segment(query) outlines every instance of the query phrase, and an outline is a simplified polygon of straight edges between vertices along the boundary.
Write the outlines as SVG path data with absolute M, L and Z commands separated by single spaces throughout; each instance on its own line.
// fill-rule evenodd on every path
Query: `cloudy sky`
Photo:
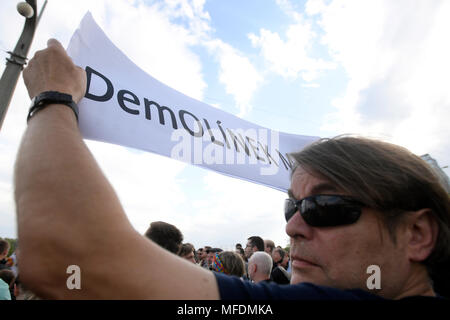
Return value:
M 428 153 L 443 166 L 450 165 L 450 58 L 449 29 L 450 1 L 426 0 L 323 1 L 265 0 L 168 0 L 164 1 L 122 0 L 71 1 L 49 0 L 38 29 L 29 56 L 46 46 L 46 39 L 56 37 L 66 47 L 84 14 L 89 10 L 110 39 L 133 61 L 152 76 L 187 95 L 262 126 L 289 133 L 326 137 L 347 133 L 361 134 L 397 143 L 420 155 Z M 177 225 L 187 240 L 197 247 L 207 245 L 230 248 L 237 242 L 244 243 L 249 236 L 258 235 L 284 246 L 288 243 L 282 209 L 284 194 L 276 190 L 224 176 L 163 157 L 109 144 L 87 141 L 88 146 L 115 188 L 133 226 L 143 234 L 151 221 L 162 220 Z M 0 237 L 17 237 L 12 179 L 14 163 L 21 136 L 24 132 L 29 99 L 21 78 L 0 133 Z M 15 7 L 18 1 L 2 0 L 0 14 L 0 57 L 3 62 L 7 51 L 13 49 L 22 29 L 24 18 L 17 13 Z

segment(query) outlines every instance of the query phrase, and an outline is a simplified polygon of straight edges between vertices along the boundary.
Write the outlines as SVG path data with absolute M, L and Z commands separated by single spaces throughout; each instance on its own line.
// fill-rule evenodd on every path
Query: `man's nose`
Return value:
M 307 239 L 311 239 L 313 234 L 313 227 L 309 226 L 304 220 L 298 210 L 296 212 L 287 223 L 286 226 L 286 233 L 287 233 L 289 237 L 294 238 L 299 237 Z

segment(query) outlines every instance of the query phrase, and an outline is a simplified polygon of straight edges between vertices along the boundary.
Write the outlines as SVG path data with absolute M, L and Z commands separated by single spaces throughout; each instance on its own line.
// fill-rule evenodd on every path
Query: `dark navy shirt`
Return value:
M 316 285 L 309 283 L 304 283 L 292 285 L 279 285 L 275 283 L 262 282 L 255 284 L 248 281 L 244 281 L 237 277 L 225 275 L 218 273 L 214 273 L 218 284 L 220 296 L 222 300 L 311 300 L 386 300 L 381 297 L 370 293 L 360 289 L 342 290 L 334 288 Z

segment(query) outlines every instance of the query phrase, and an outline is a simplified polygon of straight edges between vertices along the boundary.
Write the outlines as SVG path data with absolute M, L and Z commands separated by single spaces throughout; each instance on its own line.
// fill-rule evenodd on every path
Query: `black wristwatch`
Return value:
M 71 108 L 75 114 L 78 123 L 78 109 L 77 105 L 73 100 L 71 95 L 54 91 L 45 91 L 36 96 L 32 100 L 27 119 L 27 123 L 33 115 L 44 108 L 50 104 L 63 104 Z

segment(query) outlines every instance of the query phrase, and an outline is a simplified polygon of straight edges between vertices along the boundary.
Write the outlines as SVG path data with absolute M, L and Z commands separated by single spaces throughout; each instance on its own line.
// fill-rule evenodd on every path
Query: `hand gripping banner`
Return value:
M 84 138 L 121 145 L 151 152 L 176 159 L 230 176 L 261 184 L 283 191 L 289 188 L 290 181 L 289 176 L 293 162 L 288 154 L 299 150 L 319 138 L 317 137 L 289 134 L 268 129 L 249 122 L 187 96 L 165 85 L 143 71 L 121 52 L 107 37 L 88 12 L 84 17 L 71 39 L 67 51 L 77 65 L 85 69 L 87 74 L 87 89 L 85 97 L 79 102 L 79 123 L 81 132 Z

